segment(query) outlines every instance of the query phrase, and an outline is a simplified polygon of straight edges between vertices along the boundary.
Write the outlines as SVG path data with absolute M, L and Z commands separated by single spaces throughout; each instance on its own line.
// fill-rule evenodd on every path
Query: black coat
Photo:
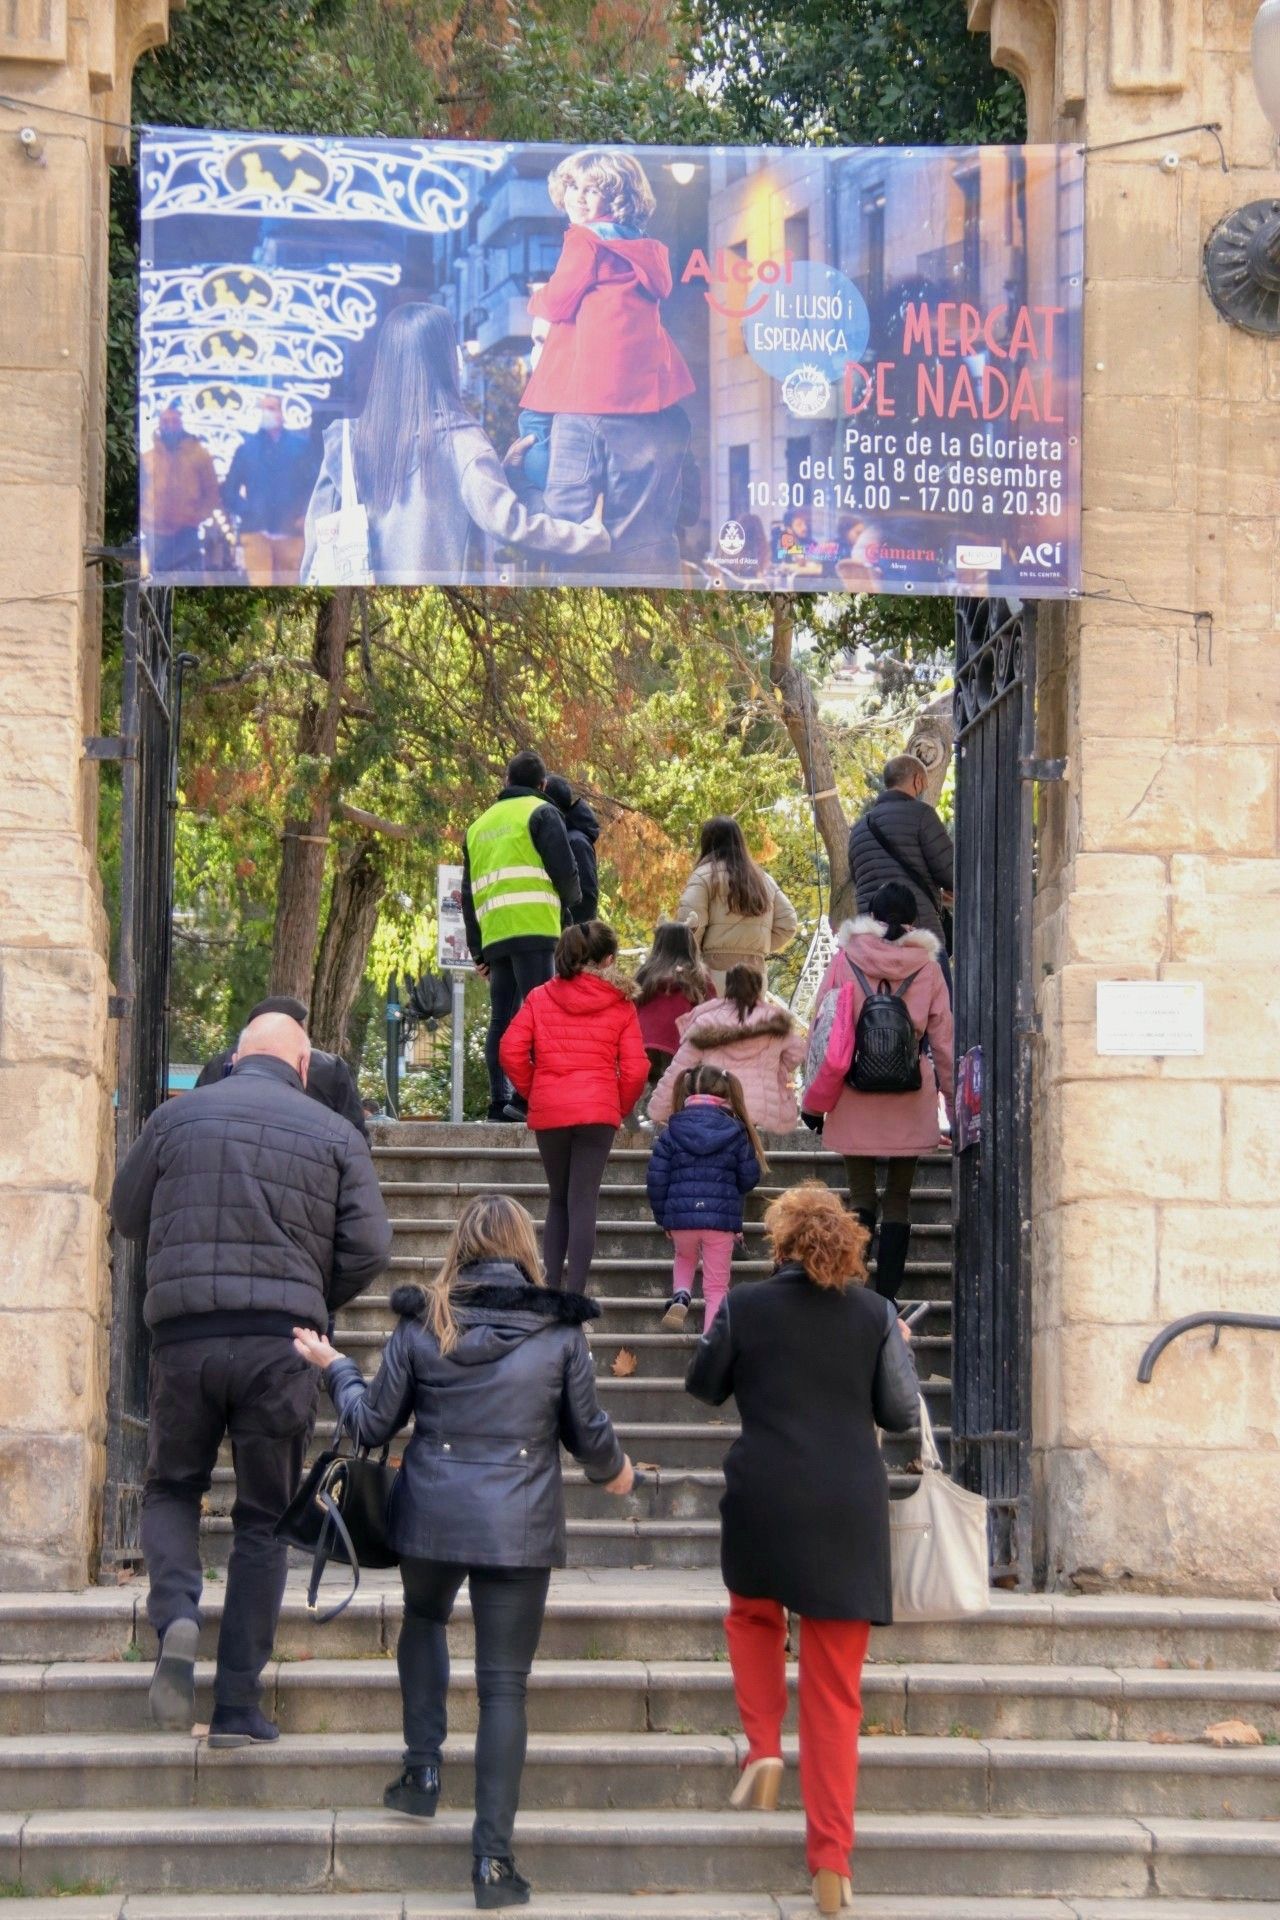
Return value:
M 621 1471 L 625 1454 L 598 1401 L 592 1359 L 581 1325 L 601 1310 L 583 1295 L 532 1286 L 515 1264 L 493 1260 L 462 1270 L 452 1297 L 462 1337 L 445 1357 L 424 1318 L 427 1297 L 416 1285 L 396 1288 L 391 1307 L 401 1316 L 372 1385 L 366 1385 L 355 1362 L 344 1356 L 326 1371 L 330 1396 L 358 1443 L 380 1447 L 414 1414 L 414 1433 L 404 1452 L 390 1516 L 391 1542 L 400 1554 L 468 1566 L 561 1567 L 566 1561 L 566 1529 L 560 1447 L 566 1447 L 596 1483 L 611 1480 Z
M 890 789 L 882 792 L 849 832 L 849 859 L 860 913 L 870 913 L 873 896 L 882 885 L 891 882 L 910 885 L 917 899 L 917 924 L 942 938 L 938 893 L 954 889 L 954 858 L 952 842 L 945 826 L 932 807 L 902 790 Z M 867 824 L 871 815 L 893 852 L 883 849 Z
M 867 1620 L 880 1626 L 892 1622 L 888 1480 L 875 1428 L 904 1431 L 918 1419 L 918 1381 L 892 1303 L 856 1284 L 843 1291 L 817 1287 L 798 1265 L 787 1265 L 763 1282 L 732 1291 L 695 1351 L 685 1386 L 692 1395 L 716 1407 L 735 1397 L 743 1431 L 727 1453 L 722 1513 L 722 1571 L 728 1590 L 745 1598 L 767 1598 L 810 1618 Z
M 595 845 L 600 833 L 600 823 L 593 809 L 582 798 L 576 798 L 566 807 L 561 807 L 581 886 L 581 898 L 578 904 L 565 912 L 566 924 L 584 924 L 598 916 L 599 890 L 598 865 Z
M 367 1141 L 368 1137 L 367 1121 L 362 1107 L 356 1081 L 349 1066 L 340 1056 L 319 1050 L 311 1050 L 305 1091 L 309 1097 L 348 1120 Z M 231 1072 L 234 1048 L 225 1048 L 205 1065 L 195 1083 L 197 1088 L 215 1085 Z
M 145 1321 L 159 1341 L 238 1332 L 290 1334 L 294 1323 L 324 1329 L 331 1315 L 362 1291 L 386 1266 L 393 1235 L 367 1144 L 348 1122 L 304 1094 L 297 1072 L 274 1057 L 250 1056 L 223 1079 L 168 1103 L 151 1116 L 118 1170 L 111 1198 L 112 1220 L 125 1237 L 148 1239 Z

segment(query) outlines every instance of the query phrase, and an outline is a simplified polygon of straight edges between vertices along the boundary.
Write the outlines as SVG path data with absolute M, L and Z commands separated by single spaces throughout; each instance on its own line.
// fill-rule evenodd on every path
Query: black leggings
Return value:
M 880 1212 L 884 1222 L 909 1223 L 911 1215 L 910 1199 L 917 1162 L 916 1157 L 888 1159 L 888 1175 Z M 869 1214 L 874 1218 L 877 1211 L 877 1162 L 873 1157 L 845 1156 L 851 1206 L 856 1212 Z
M 599 1191 L 617 1129 L 601 1123 L 540 1130 L 535 1137 L 549 1185 L 543 1249 L 547 1286 L 584 1293 L 595 1247 Z
M 546 1569 L 468 1568 L 424 1559 L 407 1558 L 400 1562 L 406 1606 L 397 1652 L 402 1697 L 406 1767 L 439 1766 L 447 1728 L 447 1700 L 450 1672 L 446 1627 L 463 1580 L 469 1580 L 475 1639 L 475 1664 L 479 1709 L 475 1762 L 475 1812 L 473 1854 L 509 1859 L 527 1744 L 526 1692 L 528 1676 L 540 1638 L 550 1577 Z

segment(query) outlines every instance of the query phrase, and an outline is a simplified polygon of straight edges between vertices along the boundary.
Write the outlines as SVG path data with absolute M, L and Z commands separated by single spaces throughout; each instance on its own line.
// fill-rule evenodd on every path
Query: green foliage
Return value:
M 991 67 L 989 40 L 967 30 L 964 7 L 949 0 L 799 0 L 687 0 L 695 78 L 733 124 L 733 138 L 767 144 L 958 144 L 1012 141 L 1024 137 L 1024 102 L 1017 81 Z

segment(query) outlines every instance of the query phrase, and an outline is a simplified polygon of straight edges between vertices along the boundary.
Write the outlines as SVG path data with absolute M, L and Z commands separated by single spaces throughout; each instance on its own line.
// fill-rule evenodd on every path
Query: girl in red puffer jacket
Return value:
M 565 930 L 556 949 L 556 978 L 528 995 L 501 1040 L 501 1066 L 528 1104 L 528 1124 L 534 1132 L 549 1186 L 543 1253 L 547 1284 L 584 1293 L 594 1251 L 599 1190 L 617 1129 L 646 1083 L 649 1066 L 637 1016 L 627 988 L 616 978 L 617 935 L 599 920 Z

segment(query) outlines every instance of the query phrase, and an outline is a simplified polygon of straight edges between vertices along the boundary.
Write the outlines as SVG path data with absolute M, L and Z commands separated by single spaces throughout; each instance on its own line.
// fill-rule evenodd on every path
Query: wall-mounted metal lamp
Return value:
M 1212 300 L 1225 319 L 1244 330 L 1272 338 L 1280 337 L 1280 198 L 1254 201 L 1226 216 L 1211 233 L 1205 247 L 1205 280 Z M 1262 0 L 1252 28 L 1252 57 L 1254 84 L 1261 106 L 1274 129 L 1280 134 L 1280 0 Z

